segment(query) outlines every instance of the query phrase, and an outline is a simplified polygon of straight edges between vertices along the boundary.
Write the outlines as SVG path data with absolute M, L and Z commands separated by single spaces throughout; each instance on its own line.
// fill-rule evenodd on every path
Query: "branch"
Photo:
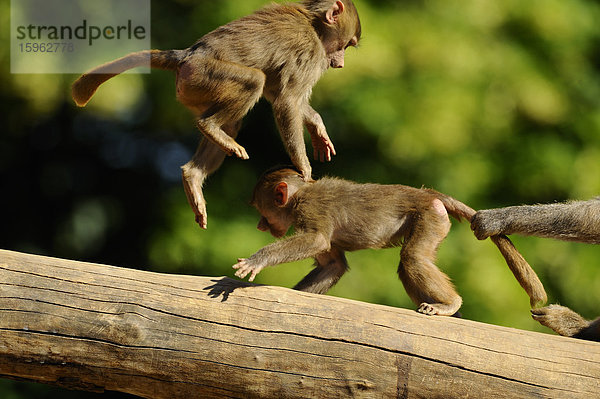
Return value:
M 279 287 L 259 286 L 229 279 L 170 275 L 0 251 L 0 376 L 90 391 L 114 390 L 151 398 L 226 397 L 283 397 L 287 398 L 367 396 L 372 397 L 549 397 L 553 398 L 590 397 L 597 395 L 600 384 L 600 344 L 445 317 L 427 317 L 412 311 L 305 293 Z

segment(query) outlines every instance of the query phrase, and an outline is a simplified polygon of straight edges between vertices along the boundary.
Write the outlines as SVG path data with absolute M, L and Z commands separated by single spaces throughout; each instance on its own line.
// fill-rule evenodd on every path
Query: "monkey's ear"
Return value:
M 288 186 L 286 182 L 279 182 L 275 188 L 275 202 L 277 206 L 284 206 L 287 204 L 288 200 Z
M 332 24 L 332 25 L 337 23 L 339 19 L 340 14 L 344 11 L 344 4 L 342 1 L 338 0 L 333 3 L 333 5 L 327 10 L 326 15 L 326 19 L 327 23 Z

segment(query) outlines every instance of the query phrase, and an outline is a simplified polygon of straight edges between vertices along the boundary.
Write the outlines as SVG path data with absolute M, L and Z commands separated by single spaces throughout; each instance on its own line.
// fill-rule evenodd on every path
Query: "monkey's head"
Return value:
M 289 167 L 277 167 L 266 172 L 260 177 L 254 189 L 251 205 L 255 207 L 262 216 L 257 226 L 260 231 L 269 231 L 274 237 L 279 238 L 283 237 L 294 222 L 291 210 L 292 200 L 297 190 L 308 183 L 303 180 L 301 173 L 294 169 Z
M 351 0 L 306 0 L 302 3 L 313 15 L 313 25 L 320 37 L 326 52 L 327 58 L 329 63 L 329 67 L 336 68 L 342 68 L 344 65 L 345 50 L 351 46 L 357 46 L 361 37 L 361 24 L 356 8 Z

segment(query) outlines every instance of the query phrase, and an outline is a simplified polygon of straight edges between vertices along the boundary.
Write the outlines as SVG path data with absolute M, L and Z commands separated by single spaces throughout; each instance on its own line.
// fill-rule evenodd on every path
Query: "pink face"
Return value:
M 261 213 L 261 218 L 257 226 L 257 229 L 264 232 L 269 231 L 274 237 L 279 238 L 283 237 L 289 229 L 291 224 L 281 220 L 281 218 L 277 216 L 270 212 L 265 212 L 269 214 L 267 215 Z
M 348 47 L 352 46 L 356 46 L 358 43 L 358 38 L 354 37 L 347 43 L 343 43 L 336 49 L 328 51 L 327 56 L 329 63 L 329 67 L 334 68 L 344 68 L 344 63 L 345 51 Z

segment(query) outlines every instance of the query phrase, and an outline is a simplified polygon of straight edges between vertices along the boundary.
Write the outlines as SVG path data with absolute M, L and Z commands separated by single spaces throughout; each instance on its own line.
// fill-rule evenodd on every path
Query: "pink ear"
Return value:
M 283 182 L 279 182 L 275 188 L 275 201 L 277 206 L 283 206 L 287 204 L 288 200 L 288 187 L 287 183 Z
M 334 2 L 334 4 L 328 10 L 326 13 L 326 19 L 327 23 L 331 24 L 335 24 L 338 22 L 339 16 L 344 10 L 344 5 L 342 1 L 338 0 Z

